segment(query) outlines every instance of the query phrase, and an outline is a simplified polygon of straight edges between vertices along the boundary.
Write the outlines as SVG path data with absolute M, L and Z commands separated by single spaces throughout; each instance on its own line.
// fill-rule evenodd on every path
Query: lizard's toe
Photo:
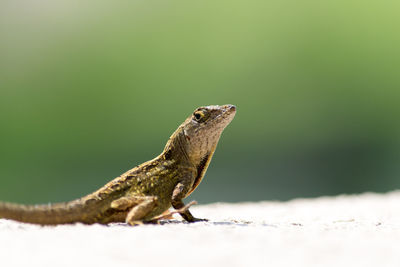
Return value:
M 131 226 L 137 226 L 145 224 L 143 223 L 145 222 L 138 220 L 134 220 L 136 221 L 132 221 L 126 222 Z

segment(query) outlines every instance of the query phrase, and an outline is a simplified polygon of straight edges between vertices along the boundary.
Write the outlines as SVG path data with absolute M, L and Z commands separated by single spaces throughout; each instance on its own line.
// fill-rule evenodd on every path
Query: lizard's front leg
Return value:
M 185 208 L 185 206 L 182 200 L 186 195 L 188 188 L 184 183 L 180 182 L 176 186 L 173 192 L 172 199 L 172 205 L 180 214 L 186 221 L 190 222 L 203 221 L 207 221 L 207 219 L 205 219 L 195 218 L 191 213 L 188 208 Z

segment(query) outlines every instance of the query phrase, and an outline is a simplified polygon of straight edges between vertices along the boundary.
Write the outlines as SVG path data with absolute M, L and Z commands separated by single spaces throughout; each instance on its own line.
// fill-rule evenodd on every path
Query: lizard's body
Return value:
M 190 222 L 196 221 L 182 201 L 187 196 L 197 187 L 204 175 L 214 152 L 220 136 L 223 130 L 234 117 L 236 110 L 235 106 L 227 105 L 223 106 L 209 106 L 196 109 L 194 113 L 182 123 L 170 138 L 162 153 L 157 157 L 130 170 L 111 181 L 95 192 L 79 199 L 70 202 L 45 205 L 24 205 L 0 202 L 0 218 L 6 218 L 24 222 L 46 225 L 53 225 L 80 222 L 88 224 L 98 223 L 105 224 L 112 222 L 126 222 L 132 225 L 144 222 L 153 222 L 162 217 L 162 213 L 166 211 L 171 205 L 182 215 L 184 219 Z

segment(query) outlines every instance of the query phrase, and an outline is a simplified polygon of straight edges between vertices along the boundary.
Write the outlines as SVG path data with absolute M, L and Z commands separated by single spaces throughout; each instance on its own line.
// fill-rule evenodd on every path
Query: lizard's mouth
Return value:
M 226 125 L 230 123 L 233 119 L 236 113 L 236 106 L 234 105 L 228 104 L 223 106 L 224 110 L 224 112 L 220 115 L 215 118 L 218 120 L 227 120 L 226 123 Z

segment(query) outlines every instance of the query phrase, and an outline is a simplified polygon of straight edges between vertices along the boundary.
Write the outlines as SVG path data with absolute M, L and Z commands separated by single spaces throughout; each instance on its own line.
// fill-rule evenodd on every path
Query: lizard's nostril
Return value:
M 236 111 L 236 106 L 234 105 L 229 105 L 231 104 L 225 106 L 226 108 L 227 109 L 231 111 Z

